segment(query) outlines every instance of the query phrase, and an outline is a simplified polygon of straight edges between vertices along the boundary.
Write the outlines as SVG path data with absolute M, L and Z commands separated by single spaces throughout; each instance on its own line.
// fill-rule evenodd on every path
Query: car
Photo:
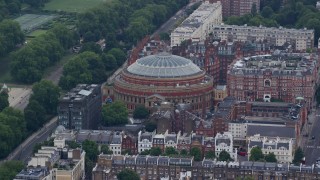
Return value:
M 238 155 L 242 156 L 246 156 L 247 154 L 247 152 L 241 151 L 237 153 Z
M 316 139 L 315 138 L 315 136 L 312 136 L 312 140 Z

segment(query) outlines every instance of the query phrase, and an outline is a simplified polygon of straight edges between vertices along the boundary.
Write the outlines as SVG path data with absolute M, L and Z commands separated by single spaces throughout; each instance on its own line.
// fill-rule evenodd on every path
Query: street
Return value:
M 54 117 L 46 124 L 40 129 L 36 132 L 30 136 L 22 143 L 11 153 L 8 156 L 6 160 L 20 160 L 24 162 L 26 162 L 27 161 L 29 157 L 31 157 L 34 145 L 37 143 L 45 141 L 57 127 L 57 117 Z M 1 163 L 4 161 L 0 162 Z
M 309 165 L 314 164 L 316 160 L 316 159 L 320 157 L 320 132 L 319 134 L 320 126 L 320 109 L 318 108 L 317 108 L 314 114 L 313 120 L 311 120 L 312 126 L 311 124 L 311 129 L 309 129 L 309 136 L 305 143 L 304 150 L 304 152 L 306 160 L 306 164 Z M 313 135 L 316 138 L 312 139 Z

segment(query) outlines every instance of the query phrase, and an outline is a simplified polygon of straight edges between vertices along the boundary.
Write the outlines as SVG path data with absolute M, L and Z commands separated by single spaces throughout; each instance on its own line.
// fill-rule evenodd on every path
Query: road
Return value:
M 167 21 L 151 35 L 153 36 L 157 34 L 164 33 L 170 33 L 175 27 L 177 22 L 186 18 L 187 18 L 187 14 L 185 12 L 186 9 L 189 8 L 197 2 L 191 2 L 186 6 L 184 7 L 180 10 L 173 16 Z
M 22 160 L 20 161 L 26 162 L 28 159 L 32 154 L 33 148 L 36 143 L 45 141 L 51 134 L 55 129 L 57 126 L 57 117 L 54 117 L 45 125 L 39 130 L 30 136 L 22 143 L 11 153 L 10 153 L 6 159 L 7 160 Z M 5 161 L 1 161 L 0 163 L 4 162 Z
M 309 126 L 311 126 L 309 130 L 309 136 L 307 140 L 305 141 L 304 152 L 306 159 L 306 164 L 310 165 L 315 163 L 316 160 L 319 156 L 320 158 L 320 132 L 319 134 L 320 126 L 320 108 L 317 108 L 312 118 L 309 118 L 310 123 L 313 123 Z M 312 139 L 312 136 L 316 137 L 314 138 L 316 139 Z

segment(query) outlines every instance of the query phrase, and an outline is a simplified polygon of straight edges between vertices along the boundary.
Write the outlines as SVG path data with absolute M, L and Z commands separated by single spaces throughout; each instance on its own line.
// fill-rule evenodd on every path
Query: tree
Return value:
M 184 149 L 183 148 L 180 152 L 180 155 L 184 156 L 188 155 L 188 151 Z
M 152 147 L 150 150 L 150 155 L 154 156 L 158 156 L 162 154 L 162 152 L 160 148 L 158 147 Z
M 41 106 L 39 102 L 35 100 L 31 100 L 27 106 L 24 110 L 25 118 L 27 129 L 30 132 L 34 132 L 37 130 L 45 123 L 46 119 L 46 111 L 43 106 Z
M 34 153 L 38 152 L 39 148 L 40 150 L 42 146 L 48 146 L 53 147 L 54 145 L 54 138 L 50 138 L 52 139 L 46 140 L 44 142 L 36 143 L 33 148 L 33 153 Z
M 102 109 L 102 117 L 104 125 L 108 126 L 126 124 L 128 121 L 128 112 L 126 107 L 124 103 L 119 101 L 116 101 L 116 102 L 109 104 L 104 105 Z
M 192 156 L 193 156 L 195 161 L 201 161 L 202 159 L 202 155 L 201 150 L 197 147 L 193 147 L 192 149 L 191 147 L 190 154 Z
M 96 161 L 97 157 L 98 153 L 99 155 L 98 144 L 97 146 L 96 142 L 88 140 L 85 140 L 82 144 L 82 148 L 86 153 L 86 157 L 88 157 L 88 159 L 94 162 Z
M 250 152 L 250 156 L 249 160 L 252 161 L 260 161 L 264 159 L 264 156 L 260 147 L 257 146 L 257 147 L 252 148 Z
M 224 150 L 219 153 L 219 158 L 218 156 L 219 161 L 232 161 L 232 159 L 230 155 L 227 151 Z
M 0 22 L 0 55 L 5 55 L 12 51 L 16 48 L 16 45 L 21 44 L 24 42 L 25 36 L 24 38 L 24 33 L 22 32 L 18 23 L 14 21 L 9 19 L 6 19 Z
M 113 48 L 106 54 L 109 54 L 113 56 L 116 60 L 118 66 L 120 66 L 124 63 L 126 59 L 126 55 L 121 49 L 117 48 Z
M 209 151 L 205 154 L 205 158 L 208 159 L 214 159 L 215 157 L 215 152 L 211 150 Z
M 262 9 L 261 14 L 264 18 L 270 18 L 273 14 L 274 13 L 271 7 L 267 6 L 266 6 Z
M 269 153 L 269 154 L 265 156 L 266 163 L 267 162 L 277 162 L 277 161 L 276 157 L 274 153 Z
M 14 179 L 14 178 L 24 167 L 24 166 L 23 162 L 19 161 L 7 161 L 0 165 L 0 174 L 1 180 L 10 180 Z
M 72 149 L 80 148 L 82 146 L 80 144 L 75 141 L 67 141 L 68 148 L 69 147 Z
M 153 132 L 156 128 L 157 130 L 157 124 L 155 122 L 151 121 L 147 122 L 147 124 L 145 126 L 146 131 L 151 132 Z
M 90 52 L 86 51 L 78 55 L 69 61 L 64 67 L 63 71 L 63 75 L 60 80 L 59 85 L 64 89 L 68 90 L 75 87 L 78 84 L 83 83 L 88 84 L 95 83 L 99 83 L 103 82 L 106 78 L 105 69 L 104 65 L 99 55 L 94 53 L 95 52 Z
M 170 156 L 170 155 L 174 155 L 178 154 L 178 153 L 174 147 L 166 147 L 165 150 L 165 155 Z
M 133 118 L 142 119 L 144 119 L 148 117 L 149 116 L 149 112 L 148 109 L 144 108 L 146 107 L 142 105 L 138 105 L 135 109 L 133 113 Z
M 256 3 L 253 3 L 251 9 L 251 13 L 254 17 L 257 13 L 257 7 Z
M 134 171 L 130 169 L 126 169 L 122 170 L 117 176 L 117 179 L 120 180 L 140 180 L 140 176 Z
M 111 54 L 107 54 L 103 53 L 102 56 L 102 62 L 103 62 L 105 67 L 107 71 L 111 71 L 116 69 L 118 67 L 117 65 L 117 61 L 113 55 Z
M 292 163 L 296 164 L 294 165 L 299 165 L 304 157 L 304 154 L 301 148 L 302 147 L 298 147 L 296 151 L 295 150 L 294 158 Z
M 101 47 L 97 44 L 94 42 L 88 42 L 83 44 L 81 50 L 80 49 L 81 54 L 83 52 L 89 51 L 87 52 L 93 52 L 97 54 L 103 53 L 102 52 Z
M 8 101 L 9 96 L 7 92 L 3 91 L 1 92 L 0 93 L 0 112 L 4 109 L 9 106 L 9 99 Z
M 145 150 L 141 152 L 140 151 L 140 155 L 150 155 L 150 150 Z
M 100 152 L 104 154 L 113 154 L 113 152 L 109 149 L 108 145 L 103 144 L 102 146 L 101 144 L 101 148 Z
M 57 113 L 57 107 L 59 102 L 60 92 L 60 88 L 52 83 L 52 82 L 47 80 L 43 80 L 38 83 L 34 84 L 33 89 L 32 87 L 33 94 L 31 95 L 30 100 L 34 100 L 38 102 L 46 111 L 47 114 L 54 115 Z
M 57 23 L 59 24 L 55 24 L 53 28 L 50 31 L 54 33 L 57 38 L 62 46 L 65 48 L 63 49 L 68 49 L 74 45 L 75 43 L 74 34 L 70 30 L 65 27 L 67 26 Z

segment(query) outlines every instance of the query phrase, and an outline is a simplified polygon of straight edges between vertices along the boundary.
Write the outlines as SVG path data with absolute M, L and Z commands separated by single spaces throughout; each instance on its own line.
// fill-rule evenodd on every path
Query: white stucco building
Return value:
M 178 139 L 180 135 L 180 133 L 176 134 L 168 134 L 168 130 L 167 130 L 164 136 L 165 136 L 165 140 L 164 144 L 165 142 L 164 146 L 165 148 L 169 147 L 173 147 L 173 148 L 177 149 Z
M 237 161 L 237 149 L 235 148 L 233 148 L 233 137 L 231 133 L 229 132 L 224 132 L 223 134 L 217 133 L 215 137 L 215 151 L 216 157 L 218 157 L 220 153 L 220 152 L 224 151 L 224 150 L 230 154 L 231 158 Z
M 293 159 L 294 150 L 293 145 L 293 139 L 291 138 L 278 138 L 280 137 L 273 138 L 261 137 L 258 133 L 257 135 L 251 136 L 247 139 L 249 139 L 248 144 L 248 159 L 250 156 L 250 152 L 252 148 L 257 147 L 257 146 L 261 148 L 263 154 L 266 155 L 270 153 L 274 153 L 278 162 L 283 163 L 291 163 Z
M 221 40 L 230 41 L 242 41 L 242 42 L 254 40 L 257 41 L 261 41 L 266 40 L 271 43 L 277 46 L 281 46 L 287 42 L 294 43 L 295 45 L 294 50 L 305 50 L 314 46 L 314 30 L 300 29 L 289 29 L 281 27 L 277 28 L 273 27 L 261 27 L 263 26 L 257 27 L 244 25 L 244 26 L 231 25 L 227 25 L 221 24 L 222 25 L 215 26 L 212 30 L 212 34 L 217 37 L 221 38 Z
M 115 155 L 120 155 L 121 153 L 122 137 L 121 135 L 114 135 L 112 138 L 112 140 L 109 146 L 109 148 L 113 153 Z
M 146 132 L 142 133 L 141 130 L 138 134 L 138 153 L 140 153 L 146 150 L 147 150 L 151 149 L 153 141 L 153 137 L 154 137 L 156 132 L 155 131 L 153 132 Z
M 182 22 L 182 24 L 172 31 L 171 36 L 171 47 L 179 45 L 182 41 L 192 39 L 192 41 L 200 41 L 205 40 L 205 39 L 209 34 L 212 30 L 213 26 L 216 25 L 220 24 L 222 21 L 222 6 L 219 0 L 217 3 L 209 3 L 207 0 L 200 5 L 198 9 L 197 9 L 186 19 Z

